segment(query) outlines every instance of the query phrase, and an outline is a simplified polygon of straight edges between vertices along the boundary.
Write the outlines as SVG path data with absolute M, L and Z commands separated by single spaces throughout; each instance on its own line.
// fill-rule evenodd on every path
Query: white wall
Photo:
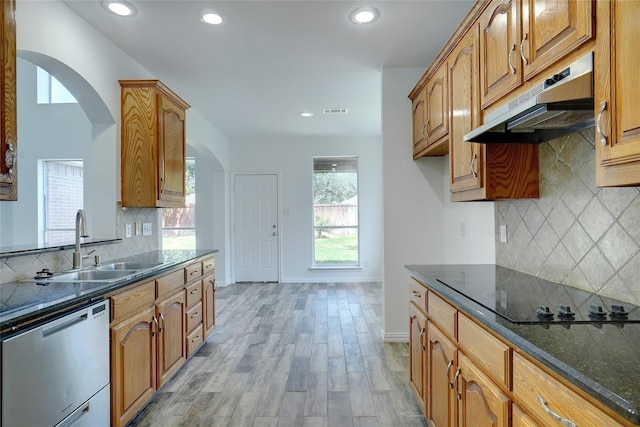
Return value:
M 157 78 L 74 13 L 60 1 L 18 1 L 16 8 L 18 55 L 47 61 L 53 67 L 60 63 L 78 75 L 71 82 L 83 82 L 85 91 L 93 91 L 103 102 L 85 106 L 78 94 L 61 78 L 62 83 L 69 87 L 83 107 L 84 111 L 94 124 L 92 131 L 94 158 L 101 158 L 97 164 L 101 169 L 95 182 L 107 183 L 107 189 L 99 196 L 109 198 L 109 205 L 104 199 L 97 201 L 107 207 L 101 211 L 109 211 L 109 218 L 115 218 L 116 204 L 120 194 L 120 137 L 119 133 L 120 111 L 120 92 L 119 79 L 138 79 Z M 206 226 L 200 244 L 202 248 L 219 248 L 223 257 L 229 242 L 226 233 L 228 192 L 225 182 L 229 156 L 227 138 L 194 110 L 187 111 L 187 137 L 198 151 L 211 161 L 212 166 L 211 175 L 207 178 L 213 181 L 210 187 L 217 190 L 207 192 L 197 199 L 214 212 L 213 229 Z M 226 275 L 225 268 L 216 269 L 216 275 Z M 91 119 L 108 116 L 107 120 Z M 227 278 L 223 276 L 221 282 L 226 282 Z M 19 143 L 18 152 L 22 149 Z
M 357 138 L 341 137 L 301 137 L 273 140 L 233 140 L 230 145 L 231 173 L 279 173 L 282 211 L 280 215 L 281 265 L 281 282 L 358 281 L 380 281 L 382 277 L 381 182 L 381 146 L 379 137 L 361 137 Z M 332 270 L 328 271 L 311 270 L 313 237 L 312 184 L 312 160 L 313 156 L 358 156 L 359 162 L 360 258 L 363 266 L 361 271 Z
M 425 68 L 384 68 L 382 82 L 383 172 L 384 214 L 384 279 L 383 283 L 384 305 L 383 338 L 388 341 L 406 341 L 408 337 L 408 272 L 403 266 L 413 264 L 473 263 L 492 263 L 495 257 L 494 242 L 493 202 L 471 203 L 451 203 L 449 195 L 449 156 L 412 160 L 412 138 L 411 103 L 407 96 L 424 72 Z M 460 236 L 460 222 L 465 222 L 465 236 Z

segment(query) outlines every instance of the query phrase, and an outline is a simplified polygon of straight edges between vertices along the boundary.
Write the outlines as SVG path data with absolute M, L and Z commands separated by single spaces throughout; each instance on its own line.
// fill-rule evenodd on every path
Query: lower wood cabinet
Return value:
M 410 372 L 410 385 L 417 399 L 421 404 L 423 411 L 425 411 L 424 405 L 425 399 L 425 371 L 427 362 L 426 343 L 425 341 L 427 324 L 426 315 L 414 304 L 410 304 L 409 310 L 410 322 L 410 338 L 409 342 Z
M 157 327 L 154 307 L 150 307 L 111 327 L 111 425 L 118 427 L 125 425 L 144 405 L 154 394 L 157 388 L 156 363 L 156 340 Z
M 204 338 L 208 337 L 213 331 L 216 325 L 215 318 L 215 296 L 216 288 L 215 277 L 213 272 L 202 279 L 202 290 L 203 316 Z
M 511 402 L 508 396 L 463 353 L 459 351 L 458 360 L 458 366 L 454 380 L 454 389 L 457 393 L 458 409 L 458 421 L 457 425 L 471 427 L 505 427 L 509 425 Z
M 199 260 L 182 268 L 176 269 L 154 279 L 129 286 L 127 290 L 111 295 L 111 423 L 112 427 L 123 427 L 184 364 L 189 356 L 196 352 L 205 340 L 205 324 L 209 324 L 209 334 L 215 324 L 214 298 L 215 282 L 212 269 L 205 270 L 209 274 L 201 279 L 204 264 Z M 209 258 L 206 265 L 213 266 L 213 258 Z M 209 290 L 202 285 L 210 282 Z
M 628 425 L 617 420 L 615 415 L 579 390 L 566 383 L 520 351 L 455 307 L 431 289 L 411 277 L 409 303 L 410 345 L 409 381 L 414 394 L 424 412 L 429 427 L 528 427 L 566 425 L 614 427 Z M 426 296 L 425 310 L 415 302 Z
M 185 292 L 182 290 L 174 295 L 160 302 L 156 306 L 156 319 L 158 319 L 159 325 L 157 337 L 157 354 L 158 360 L 157 373 L 158 377 L 157 384 L 158 388 L 165 384 L 177 371 L 186 361 L 185 333 L 186 329 L 185 320 Z

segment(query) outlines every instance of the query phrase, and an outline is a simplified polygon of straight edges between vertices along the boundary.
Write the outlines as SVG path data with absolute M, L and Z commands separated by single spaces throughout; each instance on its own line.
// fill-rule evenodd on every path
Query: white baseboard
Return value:
M 382 338 L 384 342 L 395 342 L 408 343 L 409 341 L 409 334 L 407 333 L 387 333 L 383 330 L 381 331 L 382 335 Z

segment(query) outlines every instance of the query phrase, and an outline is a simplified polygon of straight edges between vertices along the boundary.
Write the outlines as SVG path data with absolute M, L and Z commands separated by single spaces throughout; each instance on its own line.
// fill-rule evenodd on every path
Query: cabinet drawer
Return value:
M 202 276 L 202 264 L 203 263 L 199 262 L 198 263 L 194 263 L 184 268 L 184 282 L 187 283 L 191 282 L 196 279 Z
M 216 258 L 213 257 L 202 260 L 202 275 L 205 275 L 214 271 L 215 267 L 215 259 Z
M 415 279 L 411 278 L 409 282 L 410 291 L 411 293 L 410 297 L 410 301 L 417 305 L 425 313 L 427 309 L 426 297 L 427 299 L 427 288 Z
M 202 307 L 202 303 L 200 302 L 186 312 L 186 317 L 187 331 L 190 332 L 197 326 L 202 324 L 203 318 Z
M 154 281 L 148 282 L 126 291 L 115 295 L 111 297 L 111 322 L 119 322 L 139 312 L 143 309 L 154 305 L 155 295 Z
M 182 270 L 178 270 L 156 279 L 156 299 L 160 299 L 164 296 L 167 296 L 171 294 L 176 290 L 184 286 L 184 276 Z
M 198 281 L 193 284 L 186 287 L 186 306 L 191 307 L 197 302 L 202 300 L 202 281 Z
M 428 291 L 427 300 L 427 313 L 431 320 L 444 332 L 454 339 L 457 338 L 456 327 L 457 310 L 433 292 Z
M 510 348 L 488 332 L 462 314 L 458 314 L 458 342 L 463 351 L 469 356 L 497 382 L 503 384 L 505 387 L 510 388 L 511 381 L 509 373 L 511 372 L 510 365 Z
M 569 420 L 579 426 L 620 426 L 623 425 L 607 415 L 577 393 L 567 387 L 519 354 L 514 352 L 513 357 L 513 394 L 519 405 L 540 420 L 546 424 L 560 425 L 557 416 Z
M 187 335 L 186 341 L 187 351 L 187 357 L 190 357 L 194 351 L 198 348 L 203 341 L 203 330 L 201 325 Z

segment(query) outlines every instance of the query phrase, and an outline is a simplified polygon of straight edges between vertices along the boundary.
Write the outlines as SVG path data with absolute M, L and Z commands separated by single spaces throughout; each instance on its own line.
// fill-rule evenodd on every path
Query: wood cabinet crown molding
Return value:
M 16 37 L 15 0 L 3 0 L 0 9 L 0 22 L 2 22 L 2 32 L 0 36 L 0 157 L 0 201 L 17 201 L 17 134 L 16 79 Z

